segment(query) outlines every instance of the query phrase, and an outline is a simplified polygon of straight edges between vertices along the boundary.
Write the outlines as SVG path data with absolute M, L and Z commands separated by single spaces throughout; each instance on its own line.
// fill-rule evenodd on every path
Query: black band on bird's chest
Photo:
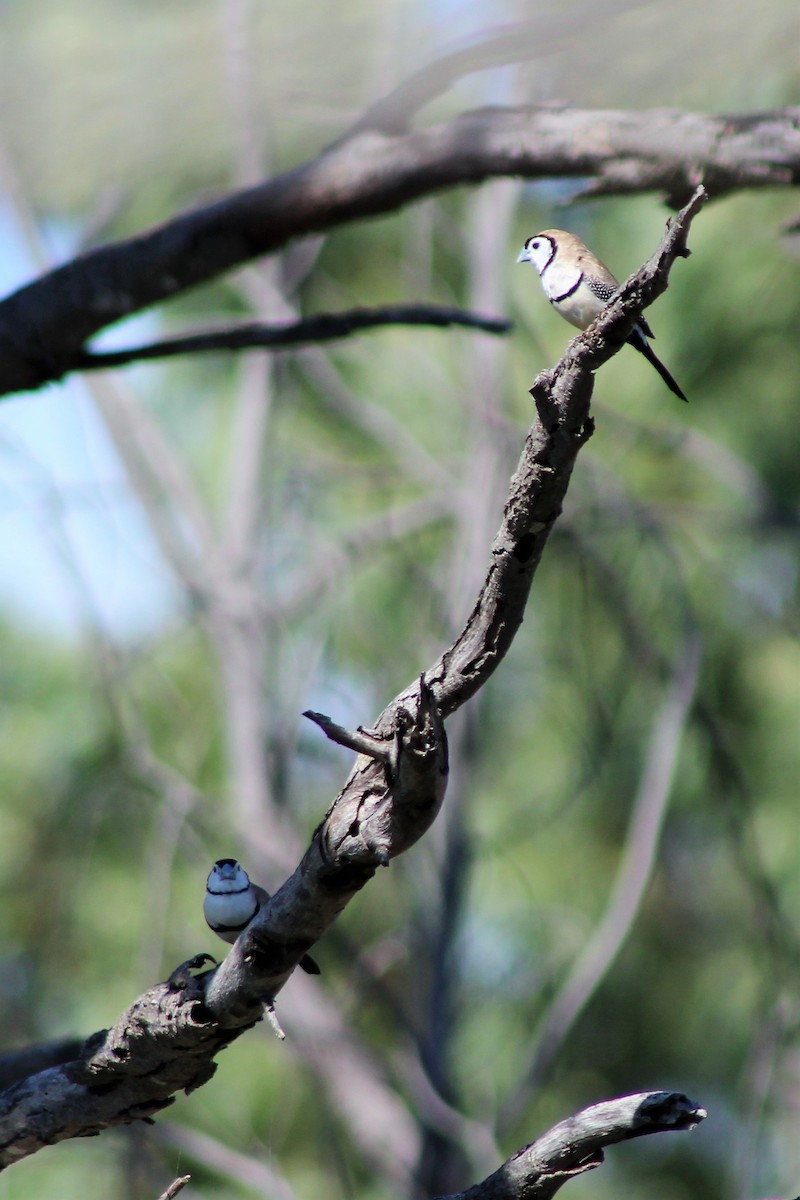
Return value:
M 574 295 L 584 280 L 584 274 L 581 273 L 574 284 L 565 292 L 561 295 L 549 298 L 552 305 L 560 303 Z
M 244 930 L 253 918 L 251 917 L 237 925 L 219 924 L 214 924 L 208 923 L 211 929 L 216 933 L 220 935 L 229 932 L 238 934 Z

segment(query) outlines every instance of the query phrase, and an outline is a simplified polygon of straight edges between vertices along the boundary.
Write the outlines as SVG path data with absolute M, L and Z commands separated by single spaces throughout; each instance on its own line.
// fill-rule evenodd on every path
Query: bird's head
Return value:
M 557 242 L 551 230 L 527 238 L 517 259 L 517 263 L 529 262 L 537 271 L 541 275 L 554 258 L 557 250 Z
M 207 880 L 207 891 L 216 895 L 234 894 L 246 891 L 250 886 L 250 881 L 247 873 L 238 861 L 231 858 L 226 858 L 215 861 Z

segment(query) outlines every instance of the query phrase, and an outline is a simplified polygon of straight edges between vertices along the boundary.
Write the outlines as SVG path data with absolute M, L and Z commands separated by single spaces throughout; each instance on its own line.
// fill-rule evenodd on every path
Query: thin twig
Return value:
M 174 1197 L 188 1184 L 191 1179 L 191 1175 L 187 1175 L 176 1178 L 173 1182 L 160 1196 L 157 1200 L 174 1200 Z
M 237 351 L 256 348 L 278 350 L 340 339 L 367 330 L 387 326 L 466 327 L 497 335 L 507 334 L 513 326 L 509 320 L 437 305 L 409 304 L 368 309 L 360 308 L 340 313 L 320 314 L 282 325 L 254 322 L 230 328 L 197 333 L 113 351 L 92 351 L 77 354 L 72 365 L 79 370 L 104 370 L 135 362 L 215 351 Z
M 279 1041 L 284 1041 L 286 1036 L 273 1005 L 268 1003 L 265 1007 L 265 1015 L 268 1023 L 272 1029 L 274 1034 Z
M 322 729 L 328 739 L 343 747 L 365 755 L 388 766 L 393 760 L 392 744 L 376 737 L 360 728 L 355 731 L 349 731 L 336 723 L 328 716 L 308 709 L 302 715 Z

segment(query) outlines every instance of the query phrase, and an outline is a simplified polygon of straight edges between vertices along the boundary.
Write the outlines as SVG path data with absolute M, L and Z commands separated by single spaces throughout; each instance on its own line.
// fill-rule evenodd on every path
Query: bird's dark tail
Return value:
M 668 370 L 652 350 L 644 334 L 636 327 L 628 342 L 638 350 L 656 370 L 671 391 L 683 401 L 688 402 L 687 397 Z

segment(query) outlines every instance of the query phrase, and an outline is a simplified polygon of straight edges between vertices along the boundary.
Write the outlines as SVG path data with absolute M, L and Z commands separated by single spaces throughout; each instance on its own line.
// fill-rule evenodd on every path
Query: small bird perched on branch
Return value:
M 263 888 L 251 882 L 247 873 L 238 861 L 231 858 L 216 860 L 208 877 L 203 908 L 204 916 L 208 925 L 223 941 L 232 944 L 270 898 L 270 894 Z M 298 964 L 308 974 L 319 974 L 320 970 L 316 962 L 308 955 L 304 955 Z
M 603 263 L 593 255 L 576 235 L 558 229 L 549 229 L 527 238 L 517 261 L 530 263 L 540 276 L 545 293 L 556 311 L 570 323 L 583 331 L 602 310 L 619 287 L 618 281 Z M 627 341 L 650 362 L 673 393 L 686 402 L 686 396 L 670 373 L 653 352 L 647 339 L 655 337 L 645 317 L 641 315 Z

